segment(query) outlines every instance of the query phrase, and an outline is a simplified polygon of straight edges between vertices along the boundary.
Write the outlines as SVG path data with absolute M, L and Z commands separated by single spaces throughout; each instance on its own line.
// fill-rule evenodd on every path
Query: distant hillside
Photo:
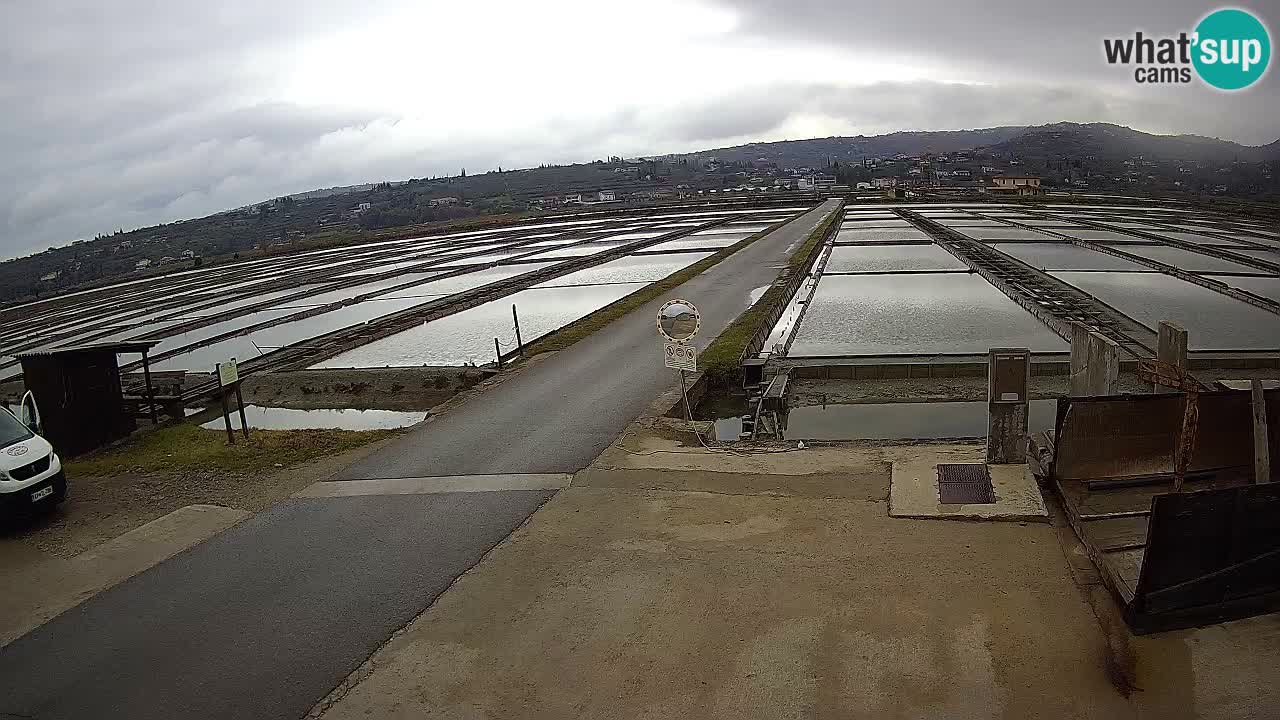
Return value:
M 1030 128 L 991 147 L 992 152 L 1030 158 L 1038 157 L 1089 156 L 1102 160 L 1122 160 L 1140 156 L 1147 160 L 1172 162 L 1177 161 L 1222 164 L 1237 162 L 1261 162 L 1280 159 L 1280 141 L 1258 147 L 1195 135 L 1153 135 L 1122 126 L 1102 123 L 1085 124 L 1059 123 Z
M 154 272 L 195 266 L 208 259 L 305 244 L 350 242 L 383 230 L 506 213 L 559 209 L 559 199 L 579 193 L 589 201 L 597 190 L 612 190 L 621 202 L 644 203 L 706 191 L 790 184 L 804 167 L 836 174 L 846 183 L 883 177 L 922 177 L 920 168 L 908 162 L 879 162 L 873 169 L 860 165 L 861 159 L 966 154 L 970 157 L 942 157 L 931 171 L 938 182 L 972 186 L 985 174 L 1010 171 L 1040 175 L 1048 188 L 1072 187 L 1104 192 L 1198 195 L 1273 201 L 1280 196 L 1280 140 L 1259 148 L 1195 135 L 1158 136 L 1111 124 L 1059 123 L 1035 127 L 1014 126 L 939 132 L 899 132 L 877 136 L 834 137 L 751 144 L 637 160 L 616 157 L 582 164 L 496 171 L 442 178 L 422 178 L 310 190 L 199 218 L 101 236 L 27 257 L 0 262 L 0 303 L 62 292 L 85 283 L 108 281 L 133 272 Z
M 1005 126 L 992 128 L 954 131 L 925 131 L 899 132 L 876 136 L 831 137 L 802 140 L 756 143 L 702 151 L 696 154 L 704 158 L 714 157 L 721 162 L 771 162 L 783 167 L 825 167 L 833 160 L 854 161 L 870 157 L 893 157 L 899 155 L 915 156 L 925 153 L 947 153 L 1004 142 L 1027 131 L 1025 126 Z M 677 157 L 694 157 L 694 153 Z

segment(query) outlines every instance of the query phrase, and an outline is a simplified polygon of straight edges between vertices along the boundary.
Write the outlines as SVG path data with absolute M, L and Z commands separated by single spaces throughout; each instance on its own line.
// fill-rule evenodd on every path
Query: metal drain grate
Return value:
M 986 464 L 939 464 L 938 469 L 938 487 L 941 504 L 989 504 L 995 502 L 994 492 L 989 469 Z

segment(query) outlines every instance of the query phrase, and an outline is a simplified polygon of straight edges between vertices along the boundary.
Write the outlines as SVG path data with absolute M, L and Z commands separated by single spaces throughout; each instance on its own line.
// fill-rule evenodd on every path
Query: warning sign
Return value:
M 665 367 L 696 372 L 696 362 L 697 350 L 692 346 L 674 342 L 665 342 L 664 351 Z

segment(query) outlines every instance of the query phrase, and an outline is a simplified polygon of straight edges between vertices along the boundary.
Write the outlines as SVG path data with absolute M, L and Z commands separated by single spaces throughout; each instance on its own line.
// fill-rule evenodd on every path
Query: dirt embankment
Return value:
M 491 374 L 476 368 L 397 368 L 309 370 L 261 374 L 246 379 L 242 387 L 245 403 L 301 409 L 338 408 L 400 410 L 428 410 L 482 381 Z

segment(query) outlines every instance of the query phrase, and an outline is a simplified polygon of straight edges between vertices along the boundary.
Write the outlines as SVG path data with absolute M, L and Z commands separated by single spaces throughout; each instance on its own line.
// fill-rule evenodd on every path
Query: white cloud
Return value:
M 0 122 L 0 255 L 11 256 L 101 232 L 196 216 L 315 187 L 480 170 L 700 149 L 750 140 L 1071 121 L 1110 121 L 1158 132 L 1192 132 L 1259 144 L 1275 140 L 1276 73 L 1254 91 L 1227 96 L 1197 88 L 1141 88 L 1098 61 L 1101 36 L 1142 27 L 1171 32 L 1199 13 L 1188 0 L 1083 6 L 937 2 L 893 6 L 796 2 L 500 3 L 419 2 L 408 0 L 182 3 L 123 0 L 111 3 L 28 3 L 16 8 L 0 31 L 0 97 L 7 109 Z

